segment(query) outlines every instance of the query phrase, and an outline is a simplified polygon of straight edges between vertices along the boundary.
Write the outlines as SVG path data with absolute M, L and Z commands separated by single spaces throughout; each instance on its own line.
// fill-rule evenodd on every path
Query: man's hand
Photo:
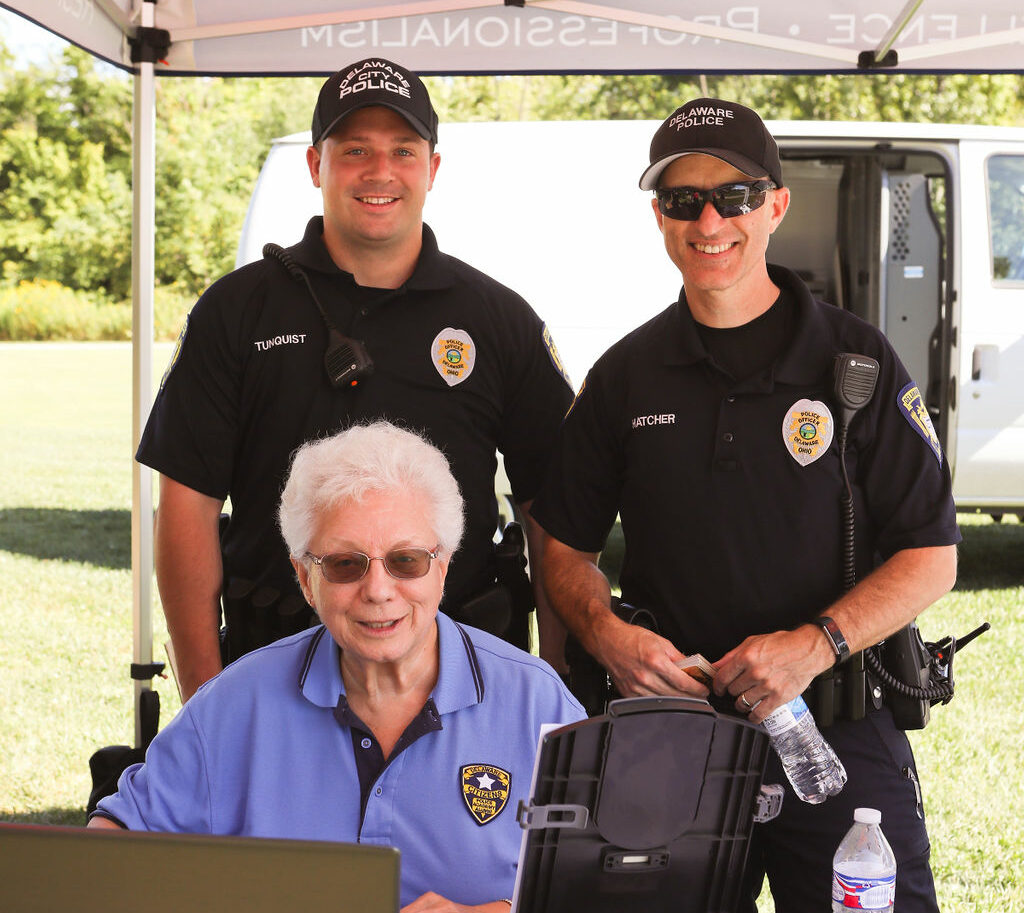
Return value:
M 666 639 L 655 633 L 637 625 L 633 625 L 616 618 L 609 613 L 609 621 L 596 636 L 595 656 L 608 672 L 622 697 L 656 695 L 706 697 L 709 693 L 708 689 L 694 678 L 680 669 L 678 665 L 685 657 Z
M 816 675 L 833 665 L 834 655 L 820 629 L 813 625 L 804 625 L 794 630 L 748 637 L 737 647 L 727 653 L 717 662 L 714 689 L 717 694 L 733 696 L 737 710 L 756 723 L 761 722 L 776 709 L 801 694 Z
M 937 546 L 905 549 L 897 552 L 823 612 L 835 620 L 853 653 L 872 646 L 906 625 L 951 588 L 956 578 L 956 546 Z M 832 667 L 836 656 L 819 626 L 808 623 L 793 630 L 749 637 L 719 660 L 714 685 L 716 693 L 734 695 L 738 712 L 748 714 L 751 721 L 760 722 L 778 707 L 801 694 L 815 675 Z
M 583 647 L 607 670 L 622 696 L 661 695 L 706 697 L 708 689 L 677 666 L 684 657 L 668 640 L 642 627 L 629 624 L 613 614 L 610 608 L 610 591 L 608 582 L 597 566 L 597 555 L 577 550 L 548 535 L 544 550 L 544 584 L 551 605 Z

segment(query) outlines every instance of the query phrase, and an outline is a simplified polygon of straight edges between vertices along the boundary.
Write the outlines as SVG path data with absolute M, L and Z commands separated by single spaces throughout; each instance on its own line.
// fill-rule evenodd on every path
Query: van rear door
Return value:
M 957 168 L 957 144 L 924 138 L 916 140 L 876 137 L 788 135 L 778 132 L 786 182 L 792 190 L 791 209 L 771 240 L 768 259 L 797 269 L 817 296 L 859 315 L 884 331 L 919 387 L 946 454 L 953 461 L 956 451 L 956 402 L 951 380 L 956 364 L 954 215 L 950 191 Z
M 1019 513 L 1024 502 L 1024 142 L 967 140 L 961 142 L 961 166 L 963 277 L 958 458 L 954 468 L 954 490 L 960 507 L 980 508 L 994 514 L 1014 509 Z

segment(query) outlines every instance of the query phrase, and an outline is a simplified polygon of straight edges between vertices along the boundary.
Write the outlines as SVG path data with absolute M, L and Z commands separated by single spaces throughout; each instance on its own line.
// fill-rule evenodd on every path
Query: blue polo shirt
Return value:
M 365 812 L 361 815 L 358 751 L 377 749 L 370 739 L 353 738 L 346 717 L 339 648 L 324 627 L 314 628 L 261 649 L 238 660 L 200 690 L 152 742 L 144 764 L 129 768 L 121 777 L 116 794 L 100 801 L 97 812 L 131 829 L 341 841 L 393 846 L 401 850 L 402 905 L 431 890 L 461 904 L 479 904 L 512 894 L 521 836 L 515 813 L 519 800 L 528 798 L 539 728 L 544 723 L 565 724 L 585 718 L 584 712 L 549 665 L 479 630 L 459 625 L 439 613 L 440 672 L 426 710 L 436 710 L 440 727 L 427 727 L 393 757 L 367 791 Z

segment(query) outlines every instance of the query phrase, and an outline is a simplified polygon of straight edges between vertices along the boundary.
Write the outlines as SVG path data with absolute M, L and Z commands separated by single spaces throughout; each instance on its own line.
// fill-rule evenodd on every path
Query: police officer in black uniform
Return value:
M 466 501 L 466 536 L 449 572 L 443 606 L 453 617 L 508 635 L 508 598 L 494 585 L 503 563 L 493 544 L 498 518 L 494 489 L 497 449 L 502 452 L 516 502 L 527 505 L 539 486 L 550 442 L 573 394 L 543 322 L 520 296 L 440 249 L 422 219 L 422 208 L 438 167 L 436 115 L 422 80 L 398 65 L 376 57 L 353 64 L 325 81 L 315 109 L 307 158 L 311 179 L 322 191 L 325 216 L 312 219 L 301 242 L 287 249 L 271 248 L 262 261 L 245 266 L 214 283 L 192 309 L 155 403 L 136 458 L 162 474 L 156 534 L 156 568 L 160 593 L 176 656 L 179 683 L 185 698 L 221 668 L 223 647 L 227 660 L 311 623 L 273 517 L 285 470 L 296 446 L 357 422 L 380 418 L 423 432 L 447 454 Z M 538 599 L 542 655 L 559 660 L 559 625 L 550 625 Z M 524 518 L 534 582 L 538 576 L 541 532 L 527 514 Z M 222 591 L 226 626 L 224 644 L 218 636 Z M 230 497 L 230 519 L 225 526 L 221 511 Z
M 880 332 L 846 312 L 816 300 L 794 272 L 766 263 L 768 241 L 790 203 L 776 143 L 754 111 L 726 100 L 700 99 L 681 106 L 657 131 L 640 188 L 655 190 L 654 210 L 669 255 L 684 276 L 679 301 L 613 346 L 593 367 L 563 425 L 546 481 L 531 510 L 547 532 L 546 587 L 553 607 L 585 649 L 605 667 L 621 695 L 708 695 L 707 689 L 676 667 L 685 655 L 700 652 L 717 667 L 713 690 L 755 723 L 805 691 L 817 677 L 902 628 L 953 586 L 958 536 L 948 470 L 919 391 Z M 884 829 L 898 860 L 896 907 L 901 913 L 937 911 L 920 791 L 910 746 L 888 707 L 869 702 L 863 712 L 843 714 L 822 730 L 845 764 L 849 779 L 843 792 L 818 806 L 798 801 L 773 753 L 765 781 L 786 784 L 781 816 L 755 828 L 747 874 L 751 911 L 767 871 L 777 910 L 795 913 L 828 909 L 832 856 L 859 805 L 882 809 Z M 843 416 L 832 393 L 834 356 L 843 352 L 866 354 L 880 363 L 874 396 L 849 422 L 844 468 L 839 456 L 837 424 Z M 652 611 L 660 633 L 626 623 L 609 610 L 610 587 L 595 562 L 619 513 L 626 549 L 620 579 L 623 601 Z M 858 584 L 844 587 L 841 495 L 847 491 L 844 470 L 849 476 L 857 525 L 854 551 Z

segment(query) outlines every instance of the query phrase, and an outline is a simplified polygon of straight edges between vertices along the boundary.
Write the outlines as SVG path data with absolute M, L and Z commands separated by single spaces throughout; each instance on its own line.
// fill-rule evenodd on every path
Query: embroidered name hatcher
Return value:
M 651 426 L 669 424 L 675 424 L 676 416 L 673 412 L 668 414 L 656 414 L 636 416 L 632 420 L 632 426 L 634 429 Z

